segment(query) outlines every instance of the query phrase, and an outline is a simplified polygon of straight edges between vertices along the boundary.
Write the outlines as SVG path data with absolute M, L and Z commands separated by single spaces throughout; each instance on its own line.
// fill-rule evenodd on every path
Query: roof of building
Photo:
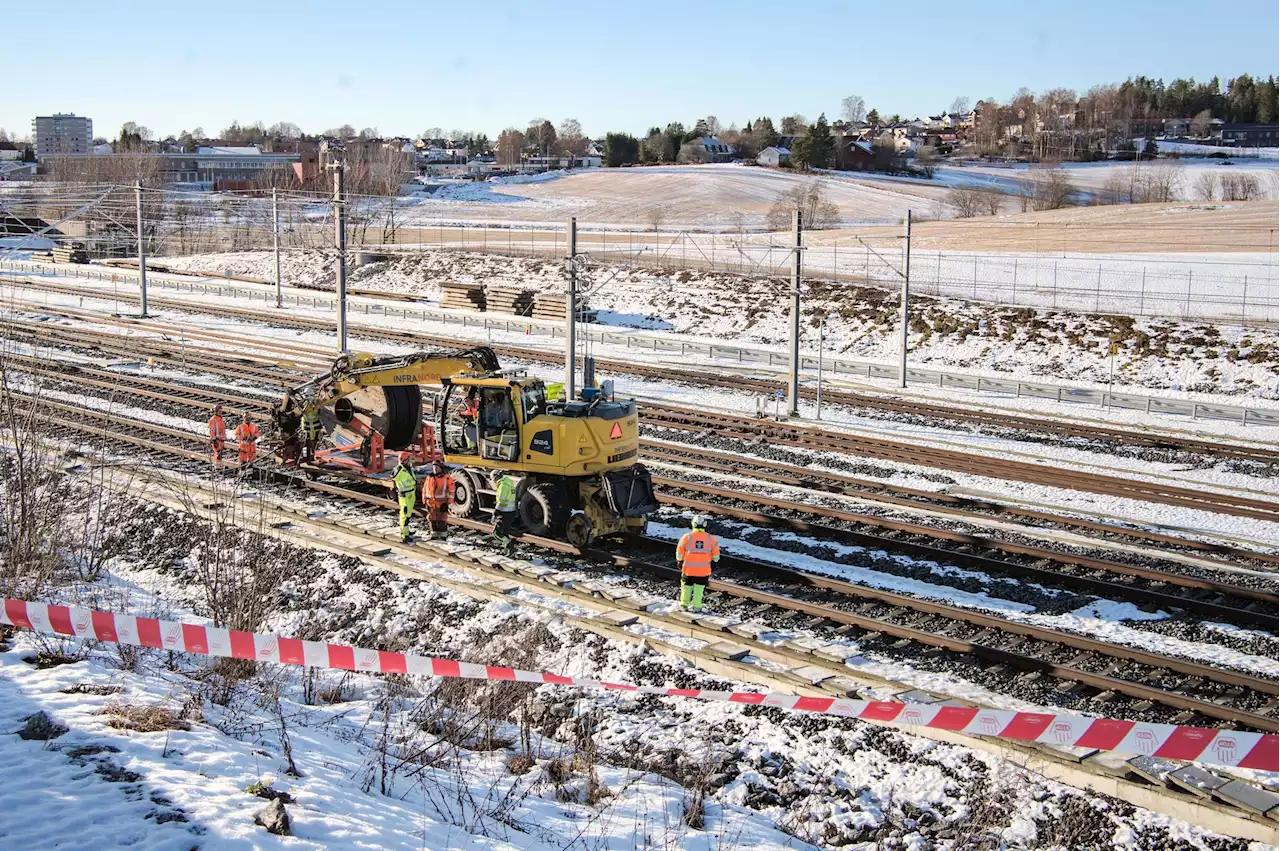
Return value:
M 255 156 L 263 154 L 260 147 L 256 145 L 249 146 L 198 146 L 196 152 L 200 156 L 223 155 L 246 156 Z

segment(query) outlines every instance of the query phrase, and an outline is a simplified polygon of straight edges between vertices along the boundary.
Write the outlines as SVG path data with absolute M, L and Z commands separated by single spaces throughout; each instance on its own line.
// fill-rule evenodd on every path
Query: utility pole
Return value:
M 802 249 L 802 228 L 801 211 L 797 208 L 793 213 L 793 237 L 791 283 L 790 332 L 790 370 L 788 380 L 788 416 L 799 416 L 800 378 L 800 332 L 801 322 L 800 313 Z
M 347 339 L 347 295 L 346 238 L 345 230 L 346 214 L 344 191 L 344 173 L 345 167 L 342 150 L 330 147 L 329 151 L 331 159 L 327 167 L 333 171 L 333 212 L 335 227 L 335 244 L 337 252 L 335 271 L 336 286 L 338 347 L 341 353 L 348 352 Z
M 900 318 L 901 326 L 900 357 L 900 388 L 907 388 L 907 356 L 909 323 L 910 248 L 912 213 L 910 209 L 906 212 L 903 254 L 903 263 Z
M 565 375 L 564 383 L 565 387 L 566 401 L 572 401 L 576 394 L 575 380 L 576 376 L 576 320 L 577 308 L 576 217 L 569 217 L 567 228 L 567 236 L 568 254 L 565 262 L 568 275 L 566 295 L 566 330 Z
M 275 277 L 276 305 L 278 309 L 283 307 L 283 301 L 281 271 L 278 204 L 277 189 L 273 187 L 272 192 L 273 232 L 273 244 Z
M 818 341 L 818 363 L 816 397 L 816 412 L 815 419 L 821 422 L 822 406 L 822 394 L 823 372 L 824 350 L 824 328 L 826 315 L 825 310 L 819 314 Z
M 137 251 L 140 279 L 140 315 L 144 318 L 148 317 L 148 300 L 146 259 L 143 208 L 143 189 L 140 179 L 135 182 L 137 234 Z

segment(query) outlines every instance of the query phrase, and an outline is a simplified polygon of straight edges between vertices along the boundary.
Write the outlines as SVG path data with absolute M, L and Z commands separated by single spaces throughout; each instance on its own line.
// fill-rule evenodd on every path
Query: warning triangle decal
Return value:
M 623 432 L 620 423 L 615 422 L 610 433 L 610 439 L 618 439 L 623 436 Z

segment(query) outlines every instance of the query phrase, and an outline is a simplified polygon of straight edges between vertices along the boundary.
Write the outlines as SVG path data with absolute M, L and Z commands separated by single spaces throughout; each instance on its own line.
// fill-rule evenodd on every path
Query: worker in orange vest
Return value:
M 220 464 L 222 453 L 225 447 L 226 433 L 226 424 L 222 414 L 222 405 L 216 405 L 213 414 L 208 421 L 208 430 L 212 459 L 215 465 Z
M 705 530 L 706 518 L 699 513 L 693 517 L 690 532 L 684 534 L 679 540 L 676 551 L 676 559 L 681 568 L 680 603 L 682 609 L 695 612 L 701 611 L 704 593 L 711 574 L 712 564 L 720 559 L 720 548 L 717 539 Z
M 433 461 L 423 485 L 423 495 L 428 509 L 429 533 L 431 538 L 438 532 L 443 534 L 446 529 L 446 513 L 453 496 L 453 478 L 445 472 L 440 461 Z
M 239 447 L 239 462 L 242 467 L 249 465 L 256 459 L 257 447 L 257 441 L 261 433 L 259 427 L 253 423 L 251 415 L 247 411 L 242 414 L 241 422 L 234 431 Z
M 460 414 L 463 424 L 464 439 L 468 450 L 473 450 L 478 446 L 479 404 L 475 394 L 476 389 L 472 388 L 464 400 Z

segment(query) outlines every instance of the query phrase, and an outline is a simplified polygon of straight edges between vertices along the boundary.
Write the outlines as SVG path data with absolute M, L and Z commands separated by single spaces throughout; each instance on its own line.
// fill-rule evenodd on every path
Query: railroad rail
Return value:
M 1280 601 L 1277 595 L 1188 573 L 1112 561 L 920 525 L 862 513 L 843 512 L 791 500 L 763 499 L 747 492 L 716 489 L 686 481 L 669 481 L 666 488 L 697 491 L 704 497 L 767 505 L 791 513 L 792 517 L 769 516 L 717 502 L 686 503 L 702 511 L 726 514 L 766 525 L 799 529 L 865 546 L 971 567 L 999 575 L 1028 577 L 1045 584 L 1070 586 L 1085 593 L 1191 611 L 1205 617 L 1275 629 L 1278 623 L 1274 612 Z M 83 366 L 50 370 L 40 362 L 21 357 L 18 364 L 51 380 L 83 385 L 107 394 L 123 388 L 156 402 L 171 403 L 188 401 L 205 410 L 218 403 L 265 412 L 272 408 L 270 399 L 215 392 L 172 381 L 159 381 Z M 673 458 L 739 474 L 745 466 L 781 467 L 693 447 L 666 448 L 668 454 L 654 453 L 652 445 L 645 445 L 646 457 Z M 855 526 L 855 530 L 821 527 L 794 518 L 794 513 L 821 517 Z M 918 542 L 920 538 L 946 542 L 950 550 Z M 1108 580 L 1074 572 L 1074 568 L 1119 578 Z M 223 374 L 237 375 L 226 363 L 214 363 Z M 1040 568 L 1036 562 L 1061 564 L 1057 569 Z M 875 535 L 856 530 L 869 528 L 889 532 Z M 974 549 L 998 554 L 1001 558 L 975 553 Z M 727 468 L 722 459 L 735 460 L 735 466 Z M 902 540 L 902 531 L 916 540 Z
M 1261 520 L 1275 521 L 1280 505 L 1273 501 L 1151 481 L 1126 479 L 1109 475 L 1072 470 L 933 447 L 921 447 L 907 443 L 734 414 L 707 411 L 691 412 L 677 407 L 646 403 L 647 421 L 692 431 L 715 429 L 720 435 L 747 439 L 768 438 L 777 443 L 802 448 L 823 449 L 989 477 L 1060 487 Z M 460 341 L 402 332 L 352 327 L 352 333 L 401 343 L 457 346 Z M 263 321 L 262 316 L 236 308 L 210 308 L 182 303 L 179 309 L 233 316 L 257 322 Z M 290 317 L 275 324 L 316 327 L 316 322 Z M 70 315 L 65 307 L 51 310 Z
M 942 562 L 992 573 L 1077 589 L 1081 592 L 1191 612 L 1204 617 L 1275 630 L 1280 601 L 1275 594 L 1192 575 L 1102 559 L 885 518 L 709 486 L 700 483 L 656 477 L 660 501 L 708 513 L 725 515 L 769 527 L 800 531 L 871 548 L 899 552 L 915 558 Z M 123 390 L 158 403 L 192 405 L 203 412 L 217 403 L 267 413 L 274 407 L 271 399 L 250 397 L 86 367 L 51 369 L 39 360 L 18 356 L 10 361 L 27 371 L 57 381 L 88 387 L 110 394 Z M 734 506 L 744 503 L 851 524 L 854 528 L 823 526 L 789 517 Z M 1124 577 L 1124 581 L 1113 581 L 1086 574 L 1038 566 L 1045 562 L 1080 568 L 1091 573 Z M 679 447 L 680 459 L 696 458 L 702 449 Z M 923 539 L 946 542 L 950 549 L 919 542 Z M 868 527 L 889 532 L 888 536 L 859 531 Z M 1001 559 L 973 552 L 977 550 L 1000 554 Z M 689 492 L 704 498 L 690 499 Z
M 977 611 L 918 599 L 739 559 L 725 564 L 749 571 L 767 570 L 795 585 L 819 589 L 851 600 L 852 608 L 839 607 L 722 579 L 712 580 L 712 590 L 752 605 L 811 618 L 811 629 L 830 622 L 836 635 L 873 641 L 885 636 L 972 657 L 981 665 L 1011 666 L 1028 674 L 1047 675 L 1070 686 L 1056 691 L 1063 699 L 1123 695 L 1131 701 L 1130 711 L 1143 716 L 1156 704 L 1176 713 L 1180 724 L 1201 717 L 1269 732 L 1280 729 L 1275 714 L 1280 682 L 1254 675 L 1104 642 L 1090 637 L 1007 620 Z M 117 414 L 41 399 L 39 407 L 66 415 L 46 422 L 52 428 L 103 438 L 190 461 L 205 471 L 209 468 L 202 435 Z M 676 568 L 601 549 L 581 551 L 567 543 L 523 535 L 523 543 L 574 558 L 586 557 L 668 579 Z M 289 483 L 389 510 L 393 503 L 388 497 L 306 479 L 274 470 L 263 473 L 286 478 Z M 458 524 L 477 531 L 488 531 L 487 524 L 469 520 Z M 23 393 L 10 391 L 15 397 L 35 400 Z M 1093 691 L 1086 697 L 1078 692 L 1082 687 Z
M 1069 439 L 1083 439 L 1186 452 L 1272 464 L 1277 458 L 1271 448 L 1204 440 L 1195 438 L 1076 423 L 1062 420 L 959 408 L 933 403 L 907 401 L 856 392 L 828 389 L 823 396 L 830 403 L 894 414 L 905 414 L 953 422 L 1057 435 Z M 704 371 L 648 366 L 627 361 L 596 358 L 596 365 L 602 371 L 730 389 L 768 396 L 784 389 L 784 384 L 774 379 L 710 374 Z M 349 333 L 373 339 L 455 347 L 474 345 L 475 341 L 358 325 L 349 323 Z M 150 295 L 149 303 L 177 310 L 241 318 L 253 322 L 268 321 L 259 310 L 212 305 Z M 77 287 L 24 278 L 4 277 L 7 282 L 29 289 L 132 303 L 139 301 L 132 293 L 107 293 L 100 288 Z M 553 352 L 533 348 L 496 344 L 492 346 L 500 356 L 547 364 L 560 364 L 563 359 Z M 290 314 L 270 316 L 270 324 L 330 332 L 333 326 L 327 321 Z M 814 388 L 801 388 L 802 397 L 812 398 L 817 392 Z M 392 315 L 385 309 L 378 312 L 385 316 Z
M 908 367 L 907 382 L 939 388 L 955 387 L 1002 395 L 1191 417 L 1273 427 L 1278 423 L 1275 411 L 1241 406 L 1178 400 L 1078 386 L 1068 386 Z M 790 356 L 765 349 L 728 343 L 668 338 L 605 327 L 585 329 L 592 342 L 651 352 L 655 355 L 684 356 L 691 353 L 741 365 L 788 366 Z M 453 324 L 486 332 L 515 330 L 563 338 L 563 323 L 546 323 L 526 317 L 491 313 L 478 314 L 435 308 L 422 303 L 421 297 L 381 290 L 349 289 L 350 295 L 390 301 L 416 302 L 412 309 L 402 308 L 397 311 L 405 318 L 415 317 L 423 323 Z M 153 285 L 167 286 L 179 291 L 221 293 L 221 281 L 253 283 L 263 289 L 231 288 L 233 296 L 260 297 L 265 302 L 274 300 L 274 283 L 247 276 L 206 274 L 168 270 L 166 274 L 189 279 L 171 282 L 152 277 Z M 823 366 L 831 376 L 897 381 L 900 377 L 897 365 L 823 357 Z M 110 280 L 115 276 L 93 269 L 71 268 L 11 261 L 0 265 L 16 272 L 26 271 L 70 277 Z M 331 288 L 295 283 L 289 286 L 302 290 L 321 293 L 323 297 L 292 295 L 291 300 L 296 307 L 335 307 Z M 801 353 L 801 369 L 812 372 L 819 368 L 819 358 Z M 133 267 L 129 273 L 136 274 L 136 261 L 123 259 L 106 263 Z M 149 261 L 148 269 L 160 269 Z

